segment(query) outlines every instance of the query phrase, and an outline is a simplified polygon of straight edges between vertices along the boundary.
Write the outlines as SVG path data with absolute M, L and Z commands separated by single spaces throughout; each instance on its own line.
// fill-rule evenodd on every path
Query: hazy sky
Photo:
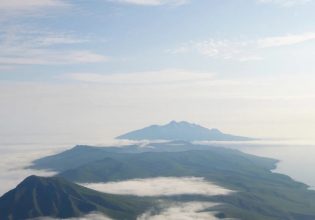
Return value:
M 99 141 L 114 137 L 131 129 L 139 128 L 154 123 L 166 123 L 171 120 L 186 120 L 210 127 L 216 127 L 226 132 L 257 137 L 312 137 L 315 131 L 315 0 L 91 0 L 87 1 L 81 0 L 0 0 L 0 136 L 2 141 L 37 141 L 46 136 L 57 140 Z

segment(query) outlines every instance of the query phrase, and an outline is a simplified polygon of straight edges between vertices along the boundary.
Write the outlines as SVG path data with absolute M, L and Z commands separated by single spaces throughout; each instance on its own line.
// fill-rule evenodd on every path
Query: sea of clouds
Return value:
M 10 146 L 0 146 L 1 157 L 0 170 L 0 196 L 12 189 L 24 179 L 30 175 L 47 176 L 51 176 L 55 174 L 55 173 L 51 171 L 29 169 L 26 167 L 30 166 L 32 161 L 41 157 L 52 154 L 57 151 L 56 149 L 40 148 L 33 146 Z
M 226 195 L 233 192 L 232 191 L 219 186 L 207 181 L 203 178 L 197 177 L 159 177 L 155 178 L 133 179 L 122 181 L 102 183 L 92 183 L 82 184 L 83 186 L 99 191 L 106 193 L 142 196 L 162 196 L 181 195 L 185 194 L 194 195 L 206 195 L 210 196 L 221 195 Z

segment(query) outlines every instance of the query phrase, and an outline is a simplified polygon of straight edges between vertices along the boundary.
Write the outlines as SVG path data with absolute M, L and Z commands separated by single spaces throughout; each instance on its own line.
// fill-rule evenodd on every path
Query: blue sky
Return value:
M 111 137 L 128 130 L 152 123 L 163 123 L 173 119 L 194 121 L 209 127 L 218 127 L 228 132 L 258 136 L 293 137 L 310 137 L 315 131 L 315 104 L 314 74 L 315 68 L 315 1 L 311 0 L 95 0 L 91 1 L 41 0 L 18 0 L 0 1 L 0 94 L 2 124 L 0 131 L 1 135 L 45 132 L 50 134 L 57 130 L 64 134 L 71 133 L 75 136 L 83 134 L 100 136 L 106 132 Z M 96 128 L 92 132 L 89 127 Z

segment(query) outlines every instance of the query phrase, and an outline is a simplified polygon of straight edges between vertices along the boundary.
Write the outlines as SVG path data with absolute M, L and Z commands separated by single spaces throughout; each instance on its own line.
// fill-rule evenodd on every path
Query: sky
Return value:
M 0 0 L 0 135 L 2 143 L 48 142 L 95 143 L 105 141 L 128 131 L 152 124 L 164 124 L 172 120 L 184 120 L 233 134 L 256 137 L 285 138 L 312 138 L 315 131 L 315 0 L 92 0 L 88 1 L 78 0 Z

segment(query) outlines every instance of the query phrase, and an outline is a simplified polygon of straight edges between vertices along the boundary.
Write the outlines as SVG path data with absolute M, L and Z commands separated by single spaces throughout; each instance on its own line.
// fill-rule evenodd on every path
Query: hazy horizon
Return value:
M 0 135 L 5 138 L 9 136 L 42 135 L 84 137 L 88 138 L 101 137 L 111 138 L 123 133 L 152 124 L 163 124 L 173 120 L 185 120 L 234 134 L 245 136 L 279 138 L 311 138 L 315 132 L 314 122 L 315 102 L 314 72 L 315 66 L 313 60 L 315 48 L 314 1 L 268 0 L 228 1 L 162 0 L 146 1 L 118 0 L 79 2 L 70 0 L 16 1 L 0 2 L 0 94 L 1 116 Z

